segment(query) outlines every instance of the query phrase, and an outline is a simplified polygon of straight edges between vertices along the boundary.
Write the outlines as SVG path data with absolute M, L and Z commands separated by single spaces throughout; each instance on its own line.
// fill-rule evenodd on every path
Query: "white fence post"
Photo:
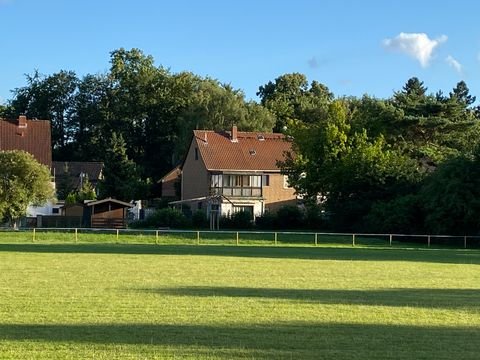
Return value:
M 389 245 L 392 246 L 392 234 L 390 234 L 389 237 Z
M 277 245 L 277 232 L 275 232 L 274 235 L 274 244 Z
M 352 234 L 352 246 L 355 246 L 355 234 Z
M 315 233 L 315 246 L 319 245 L 318 244 L 318 235 L 319 234 Z

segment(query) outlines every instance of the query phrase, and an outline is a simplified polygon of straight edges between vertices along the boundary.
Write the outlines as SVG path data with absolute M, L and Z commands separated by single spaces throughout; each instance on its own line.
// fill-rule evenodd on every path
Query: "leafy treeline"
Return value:
M 53 159 L 60 161 L 106 161 L 105 178 L 103 193 L 120 199 L 145 198 L 146 190 L 181 160 L 194 128 L 224 130 L 236 123 L 242 130 L 258 130 L 271 131 L 275 122 L 274 116 L 264 107 L 252 101 L 246 101 L 242 92 L 210 78 L 203 78 L 188 72 L 172 73 L 167 69 L 155 66 L 153 57 L 144 55 L 139 49 L 126 50 L 121 49 L 111 52 L 110 70 L 104 74 L 90 74 L 80 78 L 72 71 L 62 71 L 46 76 L 36 73 L 27 76 L 27 86 L 13 90 L 13 98 L 6 109 L 0 109 L 4 116 L 15 118 L 21 113 L 30 118 L 51 119 L 52 125 Z
M 473 105 L 475 101 L 464 82 L 459 82 L 449 94 L 427 94 L 427 88 L 416 78 L 409 79 L 403 88 L 388 99 L 378 99 L 370 97 L 335 99 L 324 89 L 318 103 L 312 100 L 315 83 L 310 86 L 301 75 L 286 75 L 260 89 L 263 103 L 279 118 L 287 134 L 291 135 L 296 156 L 289 156 L 281 165 L 290 176 L 290 183 L 312 204 L 321 203 L 331 227 L 336 230 L 346 230 L 405 233 L 419 232 L 465 234 L 476 233 L 480 230 L 480 154 L 478 147 L 480 136 L 479 111 Z M 298 86 L 285 86 L 285 81 Z M 270 89 L 265 96 L 265 88 Z
M 246 101 L 242 92 L 212 79 L 186 72 L 176 73 L 154 65 L 154 60 L 137 49 L 128 50 L 120 49 L 112 52 L 109 71 L 104 74 L 91 74 L 79 79 L 73 71 L 62 71 L 44 77 L 37 72 L 27 77 L 27 86 L 14 90 L 13 100 L 0 110 L 4 116 L 15 117 L 22 113 L 30 117 L 51 119 L 53 128 L 54 160 L 105 161 L 105 178 L 102 194 L 126 200 L 156 196 L 153 184 L 182 159 L 194 128 L 224 130 L 236 123 L 241 130 L 281 131 L 290 136 L 295 154 L 279 164 L 289 176 L 290 182 L 304 198 L 308 208 L 321 208 L 328 226 L 335 230 L 360 230 L 382 232 L 422 232 L 468 234 L 479 232 L 480 204 L 480 152 L 478 145 L 480 134 L 480 112 L 465 82 L 461 81 L 448 94 L 430 93 L 418 78 L 410 78 L 401 90 L 384 100 L 369 96 L 336 98 L 325 85 L 315 81 L 309 83 L 304 75 L 296 73 L 283 75 L 258 88 L 260 103 Z

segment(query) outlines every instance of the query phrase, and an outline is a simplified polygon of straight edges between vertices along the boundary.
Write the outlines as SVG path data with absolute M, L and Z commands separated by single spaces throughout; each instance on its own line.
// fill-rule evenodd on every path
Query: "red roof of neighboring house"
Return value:
M 11 150 L 23 150 L 33 155 L 37 161 L 51 168 L 52 162 L 51 139 L 51 132 L 50 121 L 46 120 L 27 120 L 25 116 L 20 116 L 18 120 L 12 120 L 0 119 L 0 151 Z
M 235 126 L 231 132 L 218 132 L 202 130 L 194 130 L 194 139 L 207 169 L 223 171 L 225 170 L 240 171 L 279 171 L 276 161 L 284 159 L 284 153 L 291 151 L 291 143 L 287 140 L 283 134 L 274 133 L 252 132 L 237 132 Z
M 160 182 L 162 183 L 167 182 L 174 181 L 180 177 L 181 173 L 180 165 L 177 166 L 165 175 L 157 182 Z

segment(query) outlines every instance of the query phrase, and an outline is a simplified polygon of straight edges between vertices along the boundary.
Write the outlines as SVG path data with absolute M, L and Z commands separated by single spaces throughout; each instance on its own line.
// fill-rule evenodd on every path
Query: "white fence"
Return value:
M 122 229 L 63 228 L 34 228 L 18 232 L 24 240 L 39 242 L 52 240 L 78 243 L 109 242 L 125 243 L 184 244 L 254 245 L 275 246 L 323 246 L 327 245 L 400 247 L 404 248 L 419 247 L 429 248 L 434 247 L 463 248 L 480 248 L 480 236 L 468 236 L 391 234 L 339 233 L 315 232 L 286 232 L 264 231 L 227 231 L 181 230 L 162 229 L 150 230 Z

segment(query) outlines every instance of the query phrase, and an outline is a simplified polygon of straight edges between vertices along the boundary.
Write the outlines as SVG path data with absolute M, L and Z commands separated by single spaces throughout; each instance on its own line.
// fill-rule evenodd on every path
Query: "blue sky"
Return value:
M 110 52 L 121 47 L 128 49 L 135 47 L 154 57 L 156 63 L 177 72 L 185 70 L 204 76 L 209 76 L 243 90 L 248 98 L 256 99 L 257 87 L 285 73 L 299 72 L 328 86 L 337 96 L 369 94 L 378 97 L 389 97 L 412 76 L 418 76 L 433 93 L 440 89 L 447 93 L 461 80 L 465 80 L 472 93 L 480 99 L 480 28 L 478 21 L 480 2 L 473 0 L 446 1 L 328 0 L 189 1 L 185 0 L 168 1 L 138 0 L 134 1 L 88 0 L 77 1 L 59 0 L 0 0 L 1 47 L 0 68 L 0 103 L 12 97 L 9 90 L 26 85 L 24 74 L 37 70 L 44 74 L 51 74 L 62 69 L 75 71 L 79 76 L 108 71 Z

